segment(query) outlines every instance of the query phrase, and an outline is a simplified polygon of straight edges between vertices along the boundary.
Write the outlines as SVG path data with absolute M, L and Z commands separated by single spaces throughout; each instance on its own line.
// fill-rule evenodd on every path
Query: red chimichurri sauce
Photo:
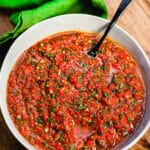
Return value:
M 13 68 L 8 79 L 7 96 L 8 110 L 14 123 L 21 134 L 30 144 L 34 145 L 37 149 L 44 150 L 50 149 L 55 150 L 81 150 L 79 149 L 91 150 L 104 148 L 105 149 L 110 149 L 115 146 L 123 140 L 134 133 L 135 129 L 141 121 L 144 109 L 145 101 L 145 89 L 142 74 L 136 62 L 126 49 L 109 39 L 106 39 L 102 46 L 100 48 L 97 57 L 94 59 L 87 56 L 86 53 L 97 41 L 99 39 L 99 35 L 91 33 L 71 32 L 61 33 L 43 40 L 39 42 L 24 52 Z

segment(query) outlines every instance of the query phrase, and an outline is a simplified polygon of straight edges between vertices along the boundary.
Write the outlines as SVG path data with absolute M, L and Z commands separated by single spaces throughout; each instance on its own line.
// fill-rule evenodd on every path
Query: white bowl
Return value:
M 109 21 L 95 16 L 82 14 L 70 14 L 68 15 L 63 15 L 48 19 L 37 24 L 33 26 L 27 30 L 17 38 L 15 42 L 13 43 L 6 56 L 1 69 L 0 80 L 0 100 L 1 110 L 4 118 L 9 128 L 18 141 L 23 144 L 26 148 L 31 150 L 35 150 L 35 148 L 24 139 L 15 127 L 10 117 L 9 113 L 7 109 L 6 94 L 7 82 L 9 74 L 19 55 L 21 55 L 23 51 L 42 39 L 52 34 L 64 31 L 73 30 L 79 30 L 87 32 L 95 32 L 102 33 L 104 28 L 105 28 Z M 146 85 L 146 97 L 147 99 L 145 113 L 142 121 L 140 125 L 136 131 L 135 131 L 134 135 L 130 137 L 124 142 L 117 146 L 115 149 L 123 149 L 125 150 L 134 145 L 142 136 L 145 133 L 149 126 L 150 122 L 150 91 L 148 94 L 148 90 L 150 90 L 150 67 L 149 60 L 144 51 L 141 47 L 129 34 L 119 27 L 115 26 L 111 31 L 109 35 L 109 36 L 117 41 L 127 48 L 130 51 L 137 61 L 141 68 L 143 73 Z

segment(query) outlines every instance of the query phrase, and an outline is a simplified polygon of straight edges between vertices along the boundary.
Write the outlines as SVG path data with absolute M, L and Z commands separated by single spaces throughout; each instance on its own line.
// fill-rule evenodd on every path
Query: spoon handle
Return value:
M 115 23 L 118 19 L 119 17 L 128 5 L 132 0 L 122 0 L 117 10 L 110 23 L 109 23 L 107 28 L 99 41 L 92 49 L 93 52 L 96 52 L 100 46 L 107 35 L 112 27 L 113 27 Z

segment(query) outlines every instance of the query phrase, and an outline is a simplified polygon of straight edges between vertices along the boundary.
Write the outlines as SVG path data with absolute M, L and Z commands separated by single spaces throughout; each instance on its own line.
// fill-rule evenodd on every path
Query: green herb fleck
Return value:
M 133 87 L 131 85 L 129 88 L 131 92 L 133 91 Z
M 44 145 L 48 144 L 47 143 L 45 140 L 41 143 Z
M 42 103 L 40 102 L 39 100 L 37 103 L 38 105 Z
M 41 54 L 44 56 L 46 54 L 45 50 L 41 50 Z
M 53 149 L 54 149 L 54 147 L 50 145 L 48 145 L 48 148 Z
M 51 122 L 49 123 L 53 122 L 53 119 L 49 117 L 48 118 L 48 122 Z
M 103 126 L 103 128 L 107 128 L 108 127 L 106 123 L 104 123 Z
M 107 111 L 105 110 L 101 110 L 103 111 L 99 112 L 101 115 L 105 113 Z
M 75 150 L 75 144 L 73 144 L 69 146 L 69 150 Z
M 48 57 L 54 57 L 55 55 L 51 53 L 47 54 Z
M 92 114 L 92 117 L 95 118 L 98 116 L 96 114 Z
M 112 121 L 110 120 L 111 121 L 106 121 L 107 128 L 108 126 L 109 128 L 112 124 Z
M 50 109 L 50 112 L 54 112 L 55 110 L 55 106 L 51 106 L 53 107 L 50 107 L 49 111 Z
M 85 109 L 83 103 L 79 101 L 77 101 L 75 106 L 77 107 L 75 108 L 79 108 L 81 110 Z M 80 99 L 81 98 L 77 99 L 80 100 Z
M 87 64 L 83 64 L 83 68 L 87 69 L 88 67 L 88 65 Z
M 114 80 L 114 82 L 119 83 L 119 80 Z
M 78 112 L 78 110 L 75 106 L 74 111 L 74 112 Z
M 107 93 L 103 93 L 103 95 L 104 97 L 109 98 L 109 94 Z
M 42 119 L 39 117 L 37 119 L 37 123 L 42 124 L 44 123 Z
M 108 67 L 104 65 L 103 66 L 102 64 L 101 69 L 104 71 L 108 70 Z
M 127 119 L 129 123 L 130 122 L 133 120 L 130 118 Z
M 64 72 L 63 74 L 62 72 L 61 77 L 64 78 L 65 76 Z
M 58 140 L 58 141 L 62 141 L 63 139 L 61 136 Z
M 90 124 L 88 125 L 93 126 L 94 124 L 94 122 L 92 121 L 88 123 Z
M 59 81 L 56 79 L 54 79 L 55 84 L 57 82 Z
M 115 95 L 116 94 L 116 90 L 113 89 L 112 91 Z
M 118 116 L 120 119 L 121 119 L 123 115 L 123 113 L 122 115 L 119 111 Z
M 122 89 L 124 86 L 124 84 L 122 83 L 119 84 L 119 89 Z
M 105 141 L 103 140 L 97 140 L 98 144 L 103 147 L 104 147 L 105 143 Z
M 92 91 L 92 96 L 94 96 L 95 98 L 96 94 L 98 94 L 98 91 L 96 89 Z
M 56 95 L 54 94 L 50 94 L 51 99 L 52 98 L 56 98 Z
M 85 109 L 82 103 L 80 103 L 79 109 L 81 110 Z
M 38 70 L 42 70 L 43 69 L 42 65 L 41 65 L 37 66 L 37 68 Z
M 113 121 L 113 125 L 116 126 L 117 126 L 117 121 L 115 121 L 117 120 Z
M 78 79 L 78 82 L 82 82 L 83 80 L 80 76 Z
M 98 67 L 94 66 L 93 71 L 93 73 L 97 73 L 97 68 Z
M 34 59 L 30 58 L 29 60 L 29 64 L 32 65 L 36 64 L 35 63 Z
M 51 69 L 53 66 L 51 63 L 48 67 L 48 69 Z

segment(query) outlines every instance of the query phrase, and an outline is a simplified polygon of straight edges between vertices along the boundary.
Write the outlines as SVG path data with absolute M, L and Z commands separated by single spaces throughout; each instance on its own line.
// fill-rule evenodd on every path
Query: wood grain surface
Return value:
M 150 0 L 133 0 L 132 4 L 129 6 L 125 13 L 121 17 L 117 23 L 120 26 L 124 29 L 136 39 L 140 44 L 141 45 L 148 56 L 150 59 Z M 13 136 L 7 127 L 0 111 L 0 150 L 25 150 L 25 149 Z M 7 10 L 0 10 L 0 35 L 1 35 L 5 32 L 10 30 L 14 27 L 10 21 L 9 18 L 11 12 Z M 130 150 L 150 150 L 150 128 L 146 133 Z M 109 20 L 113 15 L 121 0 L 105 0 L 107 4 L 109 12 Z

